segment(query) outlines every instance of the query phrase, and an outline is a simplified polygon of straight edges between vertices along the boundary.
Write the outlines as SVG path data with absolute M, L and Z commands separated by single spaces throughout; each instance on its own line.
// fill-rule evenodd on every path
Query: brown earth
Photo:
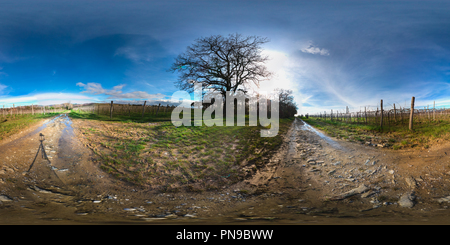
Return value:
M 1 142 L 0 147 L 0 224 L 118 224 L 281 224 L 449 224 L 448 202 L 439 199 L 450 195 L 449 182 L 449 162 L 450 144 L 445 144 L 418 151 L 396 151 L 371 147 L 328 138 L 313 130 L 297 118 L 276 155 L 261 169 L 245 181 L 226 187 L 219 191 L 196 193 L 191 192 L 163 193 L 151 188 L 143 189 L 114 178 L 101 170 L 93 160 L 94 154 L 81 140 L 79 129 L 87 122 L 77 119 L 72 121 L 66 115 L 51 120 L 47 120 Z M 50 163 L 39 154 L 31 169 L 27 173 L 39 147 L 39 132 L 45 135 L 44 144 Z M 415 199 L 411 208 L 401 206 L 399 201 L 402 195 L 412 192 Z

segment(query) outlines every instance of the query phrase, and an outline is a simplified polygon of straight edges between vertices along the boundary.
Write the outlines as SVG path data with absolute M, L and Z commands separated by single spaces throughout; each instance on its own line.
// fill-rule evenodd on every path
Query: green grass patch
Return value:
M 139 185 L 158 187 L 162 190 L 187 187 L 197 190 L 212 190 L 244 180 L 246 172 L 241 171 L 241 164 L 255 164 L 258 168 L 264 166 L 265 159 L 270 157 L 282 144 L 283 136 L 291 126 L 294 118 L 286 119 L 280 119 L 279 132 L 275 137 L 261 137 L 261 130 L 267 128 L 259 126 L 184 126 L 176 127 L 169 121 L 161 121 L 156 124 L 151 122 L 133 121 L 119 119 L 115 121 L 90 113 L 76 112 L 70 114 L 71 118 L 85 119 L 86 127 L 80 128 L 83 132 L 92 133 L 86 139 L 98 155 L 98 161 L 104 170 L 120 179 Z
M 148 111 L 144 113 L 144 116 L 142 116 L 142 110 L 138 113 L 135 112 L 137 108 L 135 108 L 133 112 L 129 113 L 124 111 L 113 112 L 112 118 L 110 117 L 109 110 L 106 114 L 103 110 L 98 114 L 96 109 L 92 112 L 88 112 L 80 111 L 75 109 L 70 112 L 70 116 L 73 118 L 82 119 L 102 121 L 111 121 L 128 123 L 135 122 L 141 122 L 139 123 L 148 122 L 152 122 L 171 121 L 171 112 L 163 112 L 162 110 L 156 115 L 155 111 L 151 112 Z M 116 106 L 115 108 L 120 108 Z M 142 106 L 137 106 L 138 107 Z

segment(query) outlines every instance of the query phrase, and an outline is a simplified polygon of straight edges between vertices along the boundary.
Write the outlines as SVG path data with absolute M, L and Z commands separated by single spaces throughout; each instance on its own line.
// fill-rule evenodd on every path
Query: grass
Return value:
M 4 117 L 0 116 L 0 140 L 2 140 L 25 129 L 30 126 L 44 119 L 50 118 L 60 114 L 70 112 L 68 111 L 64 111 L 66 112 L 56 113 L 37 114 L 33 115 L 29 114 L 21 115 L 12 115 L 14 116 L 9 115 Z
M 266 160 L 281 144 L 283 139 L 282 135 L 287 132 L 294 118 L 286 119 L 280 119 L 279 134 L 274 137 L 260 137 L 261 130 L 266 128 L 259 126 L 252 127 L 224 126 L 204 126 L 175 127 L 171 122 L 163 121 L 156 123 L 142 122 L 141 120 L 131 121 L 125 118 L 112 120 L 94 114 L 72 111 L 69 116 L 73 118 L 88 119 L 84 122 L 88 125 L 80 129 L 86 137 L 87 142 L 97 155 L 97 159 L 102 169 L 118 178 L 139 185 L 158 188 L 162 191 L 189 190 L 197 191 L 214 190 L 243 180 L 246 173 L 240 169 L 245 165 L 255 164 L 254 170 L 264 166 Z
M 73 118 L 93 120 L 107 121 L 130 122 L 154 122 L 167 121 L 171 121 L 171 114 L 168 112 L 159 112 L 157 116 L 153 113 L 153 114 L 148 112 L 144 113 L 144 117 L 142 117 L 142 113 L 131 112 L 130 114 L 126 113 L 113 113 L 113 117 L 111 119 L 109 114 L 99 113 L 101 114 L 81 111 L 76 109 L 71 111 L 71 117 Z
M 303 118 L 304 121 L 328 134 L 330 136 L 350 141 L 363 143 L 370 142 L 373 144 L 383 144 L 395 150 L 419 147 L 426 149 L 432 145 L 441 143 L 450 139 L 450 121 L 444 120 L 414 122 L 414 131 L 409 130 L 408 125 L 394 124 L 381 128 L 378 126 L 367 125 L 360 123 L 350 123 L 320 119 L 310 118 L 309 119 Z

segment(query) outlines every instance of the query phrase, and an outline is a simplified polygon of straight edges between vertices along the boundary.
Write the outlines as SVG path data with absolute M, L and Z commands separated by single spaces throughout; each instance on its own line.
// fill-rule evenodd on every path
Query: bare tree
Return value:
M 268 42 L 268 39 L 255 36 L 244 37 L 239 34 L 232 34 L 227 37 L 219 35 L 197 39 L 193 45 L 187 47 L 187 51 L 177 57 L 169 71 L 180 73 L 179 79 L 176 83 L 177 87 L 188 92 L 193 92 L 194 86 L 192 81 L 202 83 L 203 89 L 211 91 L 218 91 L 225 97 L 227 91 L 234 93 L 237 91 L 247 92 L 245 86 L 252 83 L 258 87 L 261 81 L 270 77 L 271 73 L 268 72 L 264 64 L 269 59 L 261 54 L 261 45 Z
M 68 110 L 73 109 L 73 105 L 70 100 L 69 102 L 63 103 L 63 107 Z
M 280 112 L 280 116 L 281 118 L 292 117 L 297 113 L 298 107 L 297 103 L 294 100 L 293 92 L 294 91 L 285 89 L 278 88 L 274 91 L 278 94 L 279 98 Z

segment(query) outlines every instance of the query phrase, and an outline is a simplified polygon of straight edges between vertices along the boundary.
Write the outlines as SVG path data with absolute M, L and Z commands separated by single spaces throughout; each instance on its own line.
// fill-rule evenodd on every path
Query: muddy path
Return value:
M 397 151 L 333 139 L 297 118 L 288 137 L 286 149 L 280 152 L 277 166 L 260 173 L 258 178 L 254 178 L 250 183 L 260 188 L 265 187 L 271 190 L 277 189 L 298 202 L 287 202 L 279 207 L 289 207 L 298 211 L 290 217 L 296 217 L 301 220 L 308 216 L 316 216 L 318 223 L 338 223 L 342 224 L 355 223 L 369 224 L 398 223 L 418 224 L 427 223 L 446 224 L 450 222 L 449 198 L 450 190 L 449 186 L 450 178 L 450 159 L 446 156 L 450 149 L 450 145 L 442 145 L 425 150 L 417 151 Z
M 93 152 L 79 140 L 79 128 L 84 126 L 84 120 L 71 120 L 67 115 L 63 114 L 24 131 L 0 143 L 0 224 L 115 224 L 120 223 L 133 224 L 335 224 L 448 223 L 450 213 L 446 197 L 450 194 L 448 174 L 450 170 L 446 152 L 450 152 L 450 147 L 432 148 L 422 152 L 397 152 L 331 139 L 296 118 L 279 151 L 267 162 L 265 167 L 245 181 L 218 191 L 197 193 L 184 192 L 174 193 L 162 193 L 149 189 L 142 189 L 111 177 L 100 170 L 92 160 Z M 45 135 L 44 146 L 49 162 L 39 154 L 30 170 L 40 144 L 39 133 Z

